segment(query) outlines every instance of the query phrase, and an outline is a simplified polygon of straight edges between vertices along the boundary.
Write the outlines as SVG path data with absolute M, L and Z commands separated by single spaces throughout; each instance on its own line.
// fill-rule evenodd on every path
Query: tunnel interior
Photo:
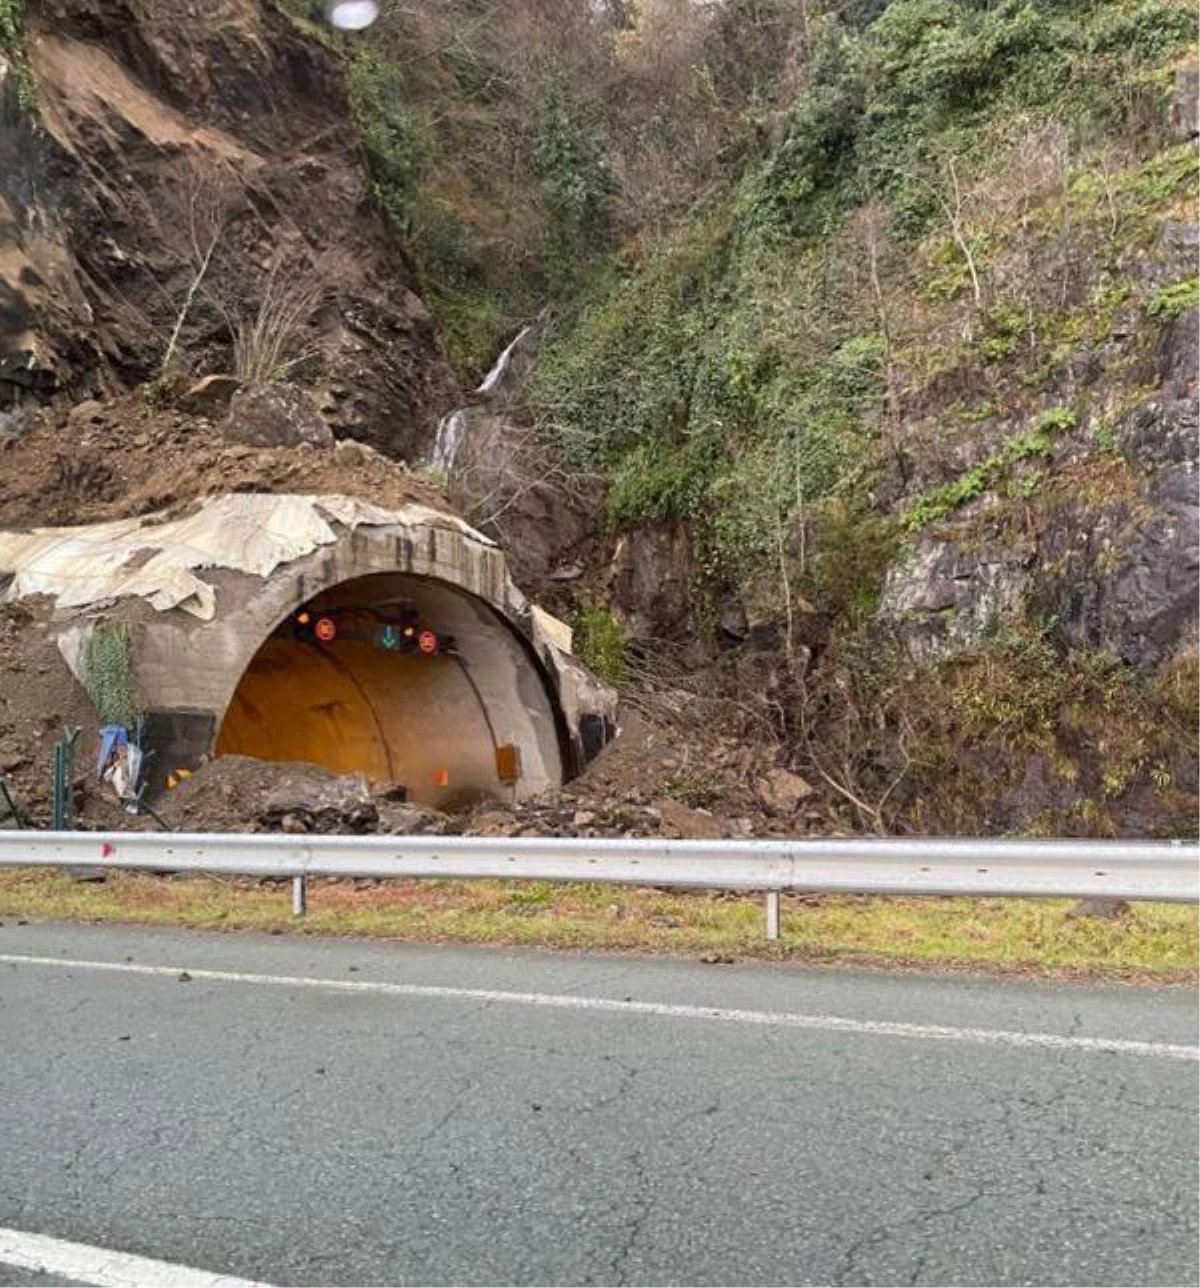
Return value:
M 229 701 L 216 738 L 215 753 L 314 763 L 338 773 L 361 773 L 378 782 L 404 785 L 410 800 L 445 808 L 463 807 L 484 798 L 532 795 L 563 780 L 560 722 L 544 678 L 521 638 L 489 605 L 448 583 L 402 574 L 377 574 L 341 584 L 313 596 L 272 629 L 254 652 Z

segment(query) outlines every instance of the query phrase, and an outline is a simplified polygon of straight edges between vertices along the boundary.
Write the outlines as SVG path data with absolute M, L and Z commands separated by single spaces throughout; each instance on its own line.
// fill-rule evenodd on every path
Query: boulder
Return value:
M 1190 63 L 1177 69 L 1173 90 L 1170 114 L 1170 124 L 1173 135 L 1180 140 L 1196 139 L 1200 132 L 1200 111 L 1197 100 L 1200 95 L 1200 69 Z
M 1190 219 L 1168 219 L 1163 222 L 1160 233 L 1161 244 L 1166 250 L 1194 254 L 1200 247 L 1200 224 Z
M 1014 618 L 1024 604 L 1034 560 L 1027 550 L 996 545 L 965 548 L 954 541 L 940 540 L 932 534 L 921 534 L 912 553 L 888 570 L 879 610 L 880 619 L 899 628 L 915 653 L 926 656 L 938 653 L 954 645 L 971 645 L 983 637 L 995 621 Z
M 75 429 L 99 422 L 103 419 L 105 409 L 102 403 L 94 399 L 88 399 L 74 406 L 68 414 L 67 419 L 70 428 Z
M 660 803 L 659 808 L 663 830 L 677 833 L 681 839 L 719 839 L 725 834 L 719 820 L 709 813 L 689 807 L 676 800 L 666 799 Z
M 1194 402 L 1197 393 L 1198 377 L 1196 356 L 1200 343 L 1200 309 L 1190 309 L 1164 326 L 1155 351 L 1156 366 L 1162 378 L 1162 398 L 1164 402 Z
M 237 392 L 230 401 L 229 413 L 222 425 L 222 436 L 229 442 L 263 448 L 292 447 L 303 445 L 330 446 L 334 443 L 332 432 L 312 397 L 302 389 L 290 384 L 276 383 L 248 387 Z
M 801 803 L 813 794 L 814 789 L 805 779 L 785 769 L 776 768 L 769 771 L 759 785 L 759 793 L 765 805 L 774 812 L 780 814 L 793 814 Z
M 683 523 L 648 525 L 626 532 L 618 539 L 609 570 L 610 596 L 632 638 L 639 641 L 670 639 L 695 639 L 692 590 L 695 575 L 691 536 Z
M 269 830 L 279 829 L 287 832 L 362 833 L 373 831 L 378 818 L 378 810 L 365 779 L 358 775 L 330 776 L 318 770 L 306 774 L 301 767 L 292 767 L 290 772 L 281 771 L 275 784 L 262 796 L 258 821 Z

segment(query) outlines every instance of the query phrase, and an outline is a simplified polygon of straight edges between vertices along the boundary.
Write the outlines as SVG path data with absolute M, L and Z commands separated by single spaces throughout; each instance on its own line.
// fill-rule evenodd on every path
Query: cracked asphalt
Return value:
M 276 1284 L 1195 1284 L 1197 1280 L 1197 1063 L 1084 1048 L 1052 1049 L 431 997 L 351 993 L 0 962 L 0 1225 Z M 533 992 L 1195 1045 L 1197 1006 L 1189 990 L 684 962 L 144 929 L 0 925 L 0 952 L 307 977 Z

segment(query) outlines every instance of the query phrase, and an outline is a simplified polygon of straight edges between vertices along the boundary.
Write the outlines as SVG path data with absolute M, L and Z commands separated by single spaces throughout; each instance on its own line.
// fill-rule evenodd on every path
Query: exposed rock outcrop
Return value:
M 694 572 L 691 535 L 683 524 L 660 527 L 647 526 L 622 534 L 613 553 L 609 572 L 612 600 L 619 608 L 627 632 L 633 639 L 641 641 L 688 636 L 693 625 L 692 586 Z
M 1175 137 L 1194 141 L 1200 133 L 1200 72 L 1193 62 L 1178 69 L 1176 74 L 1170 112 L 1171 127 Z
M 1113 430 L 1114 446 L 1127 464 L 1135 486 L 1113 487 L 1111 495 L 1066 494 L 1044 508 L 1041 526 L 1033 538 L 983 541 L 924 535 L 909 560 L 891 571 L 882 604 L 884 618 L 899 624 L 918 652 L 936 652 L 953 645 L 971 645 L 1005 622 L 1032 612 L 1052 623 L 1061 638 L 1075 648 L 1102 649 L 1139 668 L 1148 668 L 1194 646 L 1200 579 L 1200 507 L 1197 496 L 1197 421 L 1194 401 L 1145 403 L 1126 415 Z

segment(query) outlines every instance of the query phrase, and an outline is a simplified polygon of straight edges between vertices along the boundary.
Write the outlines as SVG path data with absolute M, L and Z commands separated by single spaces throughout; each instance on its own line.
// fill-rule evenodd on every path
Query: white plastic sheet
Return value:
M 392 511 L 343 495 L 285 495 L 249 493 L 208 497 L 182 517 L 146 516 L 75 528 L 37 529 L 24 533 L 0 533 L 0 584 L 8 580 L 0 599 L 9 602 L 41 593 L 54 597 L 61 608 L 87 608 L 129 597 L 141 597 L 161 612 L 175 607 L 208 621 L 215 613 L 215 589 L 196 574 L 203 569 L 228 569 L 266 578 L 280 565 L 302 557 L 339 539 L 336 525 L 351 530 L 360 526 L 447 527 L 459 530 L 484 546 L 495 544 L 452 515 L 414 504 Z

